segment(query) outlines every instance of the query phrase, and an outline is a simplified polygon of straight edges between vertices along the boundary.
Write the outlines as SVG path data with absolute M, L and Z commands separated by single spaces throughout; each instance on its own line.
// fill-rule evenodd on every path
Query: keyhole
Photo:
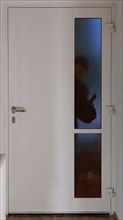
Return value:
M 12 118 L 12 123 L 15 123 L 16 119 L 14 115 Z

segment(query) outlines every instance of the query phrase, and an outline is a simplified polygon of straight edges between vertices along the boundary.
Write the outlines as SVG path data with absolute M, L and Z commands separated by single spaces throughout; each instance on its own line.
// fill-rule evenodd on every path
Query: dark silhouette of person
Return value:
M 86 85 L 82 82 L 82 80 L 85 74 L 87 74 L 88 66 L 88 62 L 87 58 L 83 56 L 80 56 L 75 58 L 75 125 L 77 129 L 77 119 L 78 119 L 86 123 L 91 123 L 96 117 L 96 110 L 95 110 L 93 102 L 90 102 L 88 99 L 88 89 Z M 96 94 L 95 95 L 96 97 Z

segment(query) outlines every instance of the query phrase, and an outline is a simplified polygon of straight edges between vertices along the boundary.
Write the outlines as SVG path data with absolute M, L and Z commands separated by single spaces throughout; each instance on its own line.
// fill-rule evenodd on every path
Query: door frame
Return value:
M 108 7 L 112 9 L 112 20 L 116 26 L 122 25 L 121 21 L 122 9 L 122 1 L 112 1 L 108 0 L 102 1 L 100 0 L 96 1 L 92 0 L 70 1 L 53 1 L 47 0 L 43 1 L 41 0 L 37 1 L 33 0 L 24 0 L 26 1 L 20 0 L 15 0 L 17 1 L 9 0 L 10 1 L 4 0 L 0 0 L 0 15 L 1 19 L 0 26 L 0 38 L 1 46 L 0 55 L 1 65 L 0 74 L 1 92 L 0 97 L 1 111 L 0 122 L 1 120 L 0 133 L 0 137 L 1 141 L 0 146 L 0 153 L 5 154 L 6 156 L 6 181 L 5 185 L 6 197 L 6 215 L 8 212 L 8 178 L 9 174 L 8 169 L 8 157 L 9 151 L 8 146 L 9 142 L 8 123 L 8 76 L 8 46 L 7 41 L 8 43 L 7 28 L 8 19 L 7 12 L 9 7 L 49 7 L 47 8 L 54 7 L 65 7 L 100 8 L 106 8 Z M 116 147 L 118 143 L 121 149 L 122 147 L 122 136 L 118 135 L 118 142 L 117 139 L 117 134 L 122 134 L 123 129 L 122 128 L 122 108 L 123 110 L 122 101 L 122 93 L 123 89 L 122 80 L 122 50 L 121 43 L 122 45 L 122 40 L 120 36 L 121 32 L 120 28 L 117 28 L 117 32 L 112 34 L 112 56 L 111 60 L 112 66 L 112 77 L 111 82 L 112 92 L 112 98 L 113 96 L 112 102 L 115 106 L 117 104 L 119 108 L 118 115 L 112 118 L 112 132 L 111 130 L 112 135 L 111 156 L 110 168 L 111 186 L 116 187 L 116 161 L 117 157 L 116 152 Z M 115 202 L 116 202 L 115 198 L 111 198 L 111 215 L 115 209 Z M 119 52 L 121 56 L 121 59 L 116 59 Z M 120 74 L 116 77 L 116 71 Z M 121 184 L 121 193 L 122 191 L 122 182 Z M 118 101 L 116 100 L 118 93 Z M 120 89 L 118 85 L 121 85 Z M 116 48 L 116 43 L 118 48 Z M 123 182 L 123 177 L 122 180 Z

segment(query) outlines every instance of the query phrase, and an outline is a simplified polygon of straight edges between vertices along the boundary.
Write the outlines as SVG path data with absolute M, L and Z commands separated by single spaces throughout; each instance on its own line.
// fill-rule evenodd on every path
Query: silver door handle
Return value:
M 24 107 L 12 106 L 11 109 L 11 111 L 13 114 L 17 112 L 26 112 L 26 109 Z

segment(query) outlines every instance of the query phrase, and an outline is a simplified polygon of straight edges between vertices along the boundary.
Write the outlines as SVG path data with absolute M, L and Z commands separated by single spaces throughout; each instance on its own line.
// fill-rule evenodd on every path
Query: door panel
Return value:
M 83 9 L 61 8 L 9 8 L 8 13 L 9 28 L 8 32 L 9 40 L 9 213 L 21 213 L 82 212 L 109 212 L 110 208 L 109 196 L 106 192 L 106 187 L 110 186 L 110 172 L 109 168 L 110 158 L 110 118 L 106 107 L 110 102 L 110 33 L 105 23 L 111 21 L 111 9 Z M 102 128 L 94 131 L 90 128 L 87 133 L 102 133 L 102 147 L 101 151 L 102 163 L 102 189 L 101 187 L 102 194 L 101 198 L 74 198 L 74 134 L 80 131 L 74 128 L 74 19 L 77 17 L 102 17 L 103 27 L 102 42 L 103 46 L 102 63 Z M 11 111 L 11 106 L 20 106 L 25 108 L 27 112 L 16 112 L 14 115 Z M 15 117 L 15 123 L 12 123 L 12 117 Z M 79 132 L 86 132 L 84 129 Z

